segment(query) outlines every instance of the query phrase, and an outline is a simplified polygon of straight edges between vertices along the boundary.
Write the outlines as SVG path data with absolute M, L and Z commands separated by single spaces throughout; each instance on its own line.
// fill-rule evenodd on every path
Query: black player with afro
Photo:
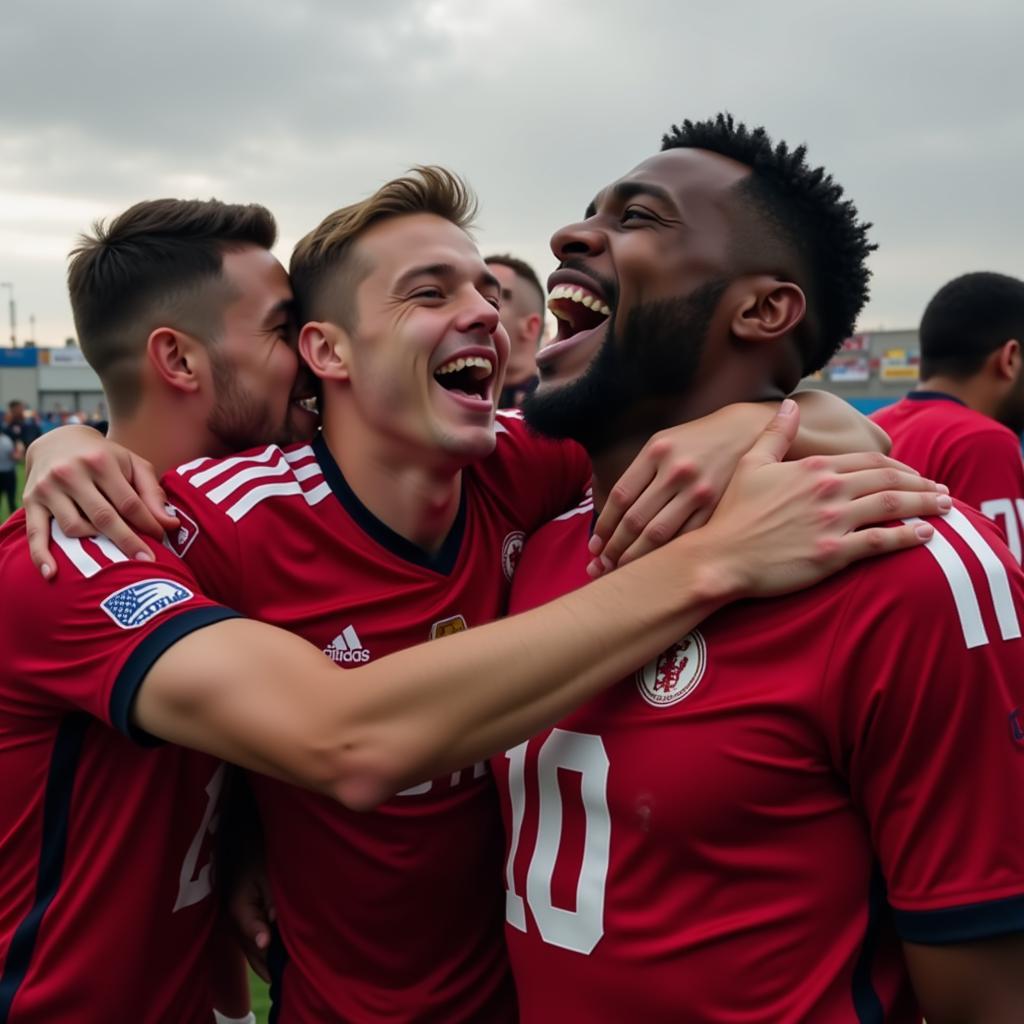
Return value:
M 808 166 L 805 145 L 790 150 L 785 142 L 774 143 L 763 127 L 749 128 L 728 113 L 719 113 L 715 118 L 698 121 L 685 120 L 662 137 L 662 150 L 685 148 L 707 150 L 748 165 L 753 171 L 737 188 L 757 214 L 749 230 L 736 240 L 737 247 L 749 252 L 754 249 L 760 258 L 779 245 L 798 261 L 809 311 L 800 338 L 805 374 L 817 371 L 829 360 L 844 339 L 852 333 L 857 316 L 867 300 L 870 274 L 865 260 L 877 246 L 867 240 L 870 224 L 858 221 L 858 212 L 852 201 L 843 198 L 844 191 L 823 168 Z

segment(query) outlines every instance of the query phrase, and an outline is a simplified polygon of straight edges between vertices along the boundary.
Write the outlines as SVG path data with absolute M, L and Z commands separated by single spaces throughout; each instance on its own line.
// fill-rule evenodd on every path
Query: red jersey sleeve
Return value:
M 959 942 L 1024 930 L 1024 817 L 1018 812 L 1024 785 L 1024 644 L 1020 635 L 1024 612 L 1024 577 L 987 521 L 970 510 L 955 508 L 946 520 L 936 521 L 936 536 L 927 546 L 902 558 L 899 573 L 885 573 L 882 562 L 851 589 L 826 671 L 823 710 L 830 730 L 833 757 L 867 823 L 902 938 L 921 943 Z
M 982 511 L 998 523 L 998 513 L 987 510 L 982 506 L 1003 502 L 1014 512 L 1010 501 L 1024 499 L 1024 462 L 1018 441 L 1010 431 L 994 425 L 991 431 L 975 432 L 951 441 L 945 454 L 946 470 L 943 480 L 957 498 Z
M 229 461 L 198 460 L 166 473 L 161 481 L 171 505 L 180 520 L 180 528 L 167 538 L 168 546 L 188 564 L 204 593 L 230 606 L 243 607 L 244 566 L 237 526 L 216 502 L 216 490 L 203 474 L 205 464 L 219 471 L 218 480 L 223 474 L 223 468 Z
M 578 503 L 591 482 L 591 465 L 585 450 L 573 441 L 547 439 L 528 428 L 519 410 L 500 410 L 496 422 L 497 438 L 495 455 L 486 461 L 485 472 L 500 474 L 496 490 L 514 501 L 516 516 L 523 530 L 531 532 Z
M 0 695 L 0 699 L 16 704 L 20 713 L 83 711 L 141 742 L 154 741 L 131 724 L 131 709 L 138 689 L 150 668 L 170 646 L 196 629 L 237 615 L 202 595 L 192 575 L 176 556 L 152 542 L 156 562 L 131 561 L 104 538 L 78 540 L 66 536 L 54 522 L 52 550 L 59 569 L 53 581 L 44 581 L 30 561 L 23 523 L 20 519 L 6 525 L 0 545 L 0 572 L 4 581 L 5 598 L 0 623 L 0 646 L 9 665 L 4 677 L 18 681 L 18 691 Z

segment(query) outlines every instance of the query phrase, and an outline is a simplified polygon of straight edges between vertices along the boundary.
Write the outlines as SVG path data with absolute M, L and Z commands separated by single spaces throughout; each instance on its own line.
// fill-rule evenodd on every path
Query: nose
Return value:
M 474 288 L 468 296 L 457 322 L 458 329 L 463 332 L 482 331 L 489 335 L 493 335 L 499 325 L 499 312 L 489 301 Z
M 570 257 L 584 257 L 596 255 L 605 249 L 605 238 L 604 233 L 589 226 L 590 221 L 583 221 L 561 228 L 553 234 L 550 243 L 551 251 L 560 262 Z

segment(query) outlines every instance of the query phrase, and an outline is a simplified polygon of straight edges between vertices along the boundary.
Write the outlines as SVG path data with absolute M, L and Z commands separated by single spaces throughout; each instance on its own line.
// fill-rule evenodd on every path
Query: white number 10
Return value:
M 550 944 L 589 955 L 603 936 L 605 894 L 610 848 L 610 819 L 607 800 L 608 759 L 601 736 L 556 729 L 543 741 L 537 760 L 539 799 L 537 841 L 526 875 L 526 898 L 543 940 Z M 559 851 L 562 831 L 562 802 L 558 779 L 558 768 L 576 772 L 581 775 L 581 793 L 585 818 L 585 841 L 576 892 L 576 910 L 566 910 L 552 905 L 551 881 Z M 506 752 L 512 818 L 510 846 L 506 868 L 506 916 L 509 923 L 523 932 L 527 930 L 523 896 L 516 892 L 513 867 L 519 845 L 525 810 L 524 772 L 527 743 Z

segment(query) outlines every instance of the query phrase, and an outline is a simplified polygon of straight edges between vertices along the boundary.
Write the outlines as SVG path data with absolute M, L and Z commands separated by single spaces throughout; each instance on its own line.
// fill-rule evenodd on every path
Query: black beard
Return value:
M 535 430 L 552 438 L 576 440 L 594 455 L 615 441 L 619 423 L 647 401 L 684 396 L 693 382 L 711 320 L 727 282 L 718 279 L 702 286 L 686 296 L 644 304 L 631 311 L 620 335 L 616 330 L 614 317 L 610 320 L 605 340 L 588 368 L 577 380 L 558 388 L 541 388 L 526 397 L 521 407 L 528 423 Z

